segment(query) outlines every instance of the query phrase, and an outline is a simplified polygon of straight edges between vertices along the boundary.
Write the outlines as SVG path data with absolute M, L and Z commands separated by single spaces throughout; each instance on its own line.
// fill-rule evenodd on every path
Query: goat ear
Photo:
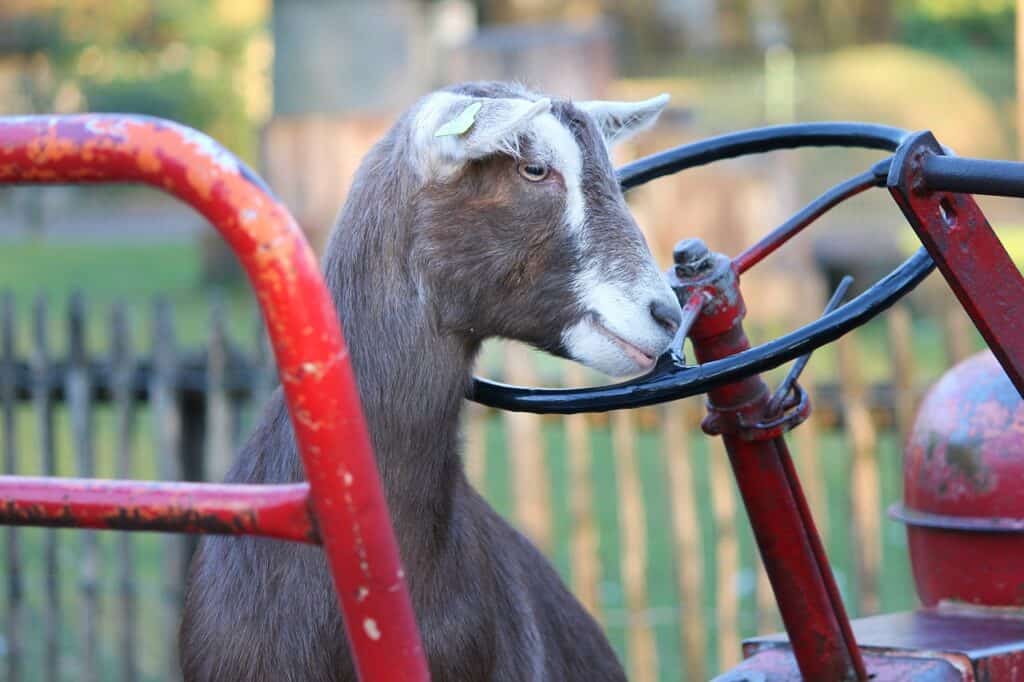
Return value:
M 666 106 L 670 98 L 669 94 L 662 94 L 653 98 L 638 102 L 601 101 L 600 100 L 576 102 L 576 106 L 593 117 L 598 124 L 606 143 L 609 147 L 628 138 L 652 125 Z
M 518 153 L 518 137 L 533 118 L 550 110 L 551 102 L 546 98 L 535 101 L 512 98 L 479 98 L 459 97 L 453 102 L 447 103 L 431 123 L 431 137 L 434 144 L 441 145 L 442 154 L 450 160 L 461 161 L 481 158 L 499 152 L 506 152 L 514 155 Z

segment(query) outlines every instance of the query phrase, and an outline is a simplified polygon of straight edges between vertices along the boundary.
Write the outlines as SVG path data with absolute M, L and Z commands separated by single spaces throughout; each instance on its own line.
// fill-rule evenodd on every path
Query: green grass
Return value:
M 957 149 L 960 154 L 980 143 L 990 153 L 994 143 L 1011 139 L 1015 121 L 1005 115 L 1013 101 L 1014 75 L 1012 55 L 982 50 L 969 50 L 943 54 L 896 44 L 873 44 L 852 46 L 830 52 L 806 52 L 793 54 L 793 120 L 867 120 L 915 129 L 937 127 L 964 141 Z M 622 81 L 616 85 L 623 97 L 636 96 L 659 89 L 673 94 L 675 105 L 693 107 L 701 132 L 727 132 L 746 127 L 786 121 L 768 121 L 765 108 L 766 74 L 765 59 L 759 56 L 681 56 L 677 59 L 661 60 L 639 78 Z M 828 155 L 834 159 L 844 155 L 833 150 Z
M 12 292 L 16 306 L 18 343 L 21 348 L 32 348 L 30 319 L 32 303 L 37 296 L 45 296 L 48 302 L 51 335 L 63 341 L 66 336 L 66 303 L 72 292 L 82 291 L 86 301 L 89 341 L 97 347 L 107 347 L 110 307 L 116 303 L 127 303 L 132 313 L 132 330 L 137 346 L 149 342 L 151 305 L 155 297 L 165 298 L 173 307 L 178 342 L 189 347 L 202 343 L 208 333 L 211 297 L 220 297 L 224 301 L 228 327 L 244 339 L 251 338 L 254 325 L 254 299 L 246 285 L 223 289 L 203 288 L 200 282 L 198 245 L 187 243 L 127 243 L 103 240 L 63 243 L 48 241 L 0 242 L 0 292 Z
M 54 295 L 65 294 L 78 288 L 87 288 L 91 296 L 104 302 L 128 296 L 133 298 L 163 295 L 174 297 L 194 296 L 199 276 L 198 246 L 190 243 L 137 244 L 103 240 L 65 243 L 48 240 L 3 243 L 0 259 L 3 286 L 23 298 L 42 291 Z

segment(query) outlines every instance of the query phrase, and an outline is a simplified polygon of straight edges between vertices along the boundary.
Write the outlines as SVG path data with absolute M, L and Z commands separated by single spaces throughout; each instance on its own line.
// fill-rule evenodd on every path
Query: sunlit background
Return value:
M 4 0 L 0 5 L 0 115 L 89 111 L 142 113 L 176 120 L 209 133 L 260 171 L 294 214 L 316 248 L 321 248 L 362 155 L 414 99 L 442 85 L 469 79 L 514 79 L 558 97 L 640 99 L 668 91 L 672 103 L 655 129 L 617 150 L 619 163 L 703 137 L 750 127 L 816 120 L 865 120 L 911 129 L 929 129 L 959 154 L 1014 159 L 1023 153 L 1015 72 L 1016 7 L 1012 0 L 561 0 L 160 0 Z M 219 478 L 270 385 L 251 297 L 228 253 L 197 214 L 152 190 L 134 187 L 0 188 L 0 327 L 11 328 L 12 346 L 0 346 L 1 388 L 22 382 L 0 406 L 4 471 L 152 478 Z M 603 625 L 636 681 L 703 679 L 738 662 L 741 638 L 781 627 L 723 453 L 698 430 L 699 401 L 683 405 L 609 416 L 545 419 L 472 408 L 467 417 L 467 462 L 471 476 L 499 509 L 536 540 Z M 979 343 L 934 276 L 895 311 L 813 358 L 805 382 L 814 395 L 816 416 L 792 437 L 801 472 L 850 611 L 860 615 L 915 605 L 902 528 L 884 517 L 884 508 L 900 497 L 900 442 L 927 384 Z M 174 679 L 174 622 L 180 590 L 181 547 L 161 537 L 100 535 L 94 551 L 81 533 L 32 531 L 2 534 L 0 565 L 7 578 L 0 601 L 0 680 Z M 700 235 L 714 248 L 733 255 L 827 188 L 876 162 L 880 154 L 830 149 L 765 155 L 694 170 L 635 191 L 629 200 L 658 260 L 667 265 L 677 239 Z M 916 249 L 915 239 L 884 191 L 856 198 L 743 280 L 753 338 L 764 341 L 813 318 L 841 274 L 853 273 L 862 289 Z M 101 385 L 104 371 L 129 365 L 157 387 L 153 355 L 174 345 L 167 404 L 104 393 L 86 404 L 40 402 L 29 377 L 41 366 L 61 383 L 72 376 L 70 319 L 85 320 L 83 376 Z M 601 379 L 512 345 L 493 344 L 481 362 L 480 372 L 520 383 L 563 385 Z M 1012 201 L 981 202 L 1014 255 L 1024 256 L 1024 209 Z M 164 311 L 164 332 L 155 331 L 156 308 Z M 130 336 L 131 356 L 115 350 Z

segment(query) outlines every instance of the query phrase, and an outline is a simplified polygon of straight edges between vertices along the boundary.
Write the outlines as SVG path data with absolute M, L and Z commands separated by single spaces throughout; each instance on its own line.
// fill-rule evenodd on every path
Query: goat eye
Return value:
M 517 167 L 520 175 L 525 179 L 532 182 L 537 182 L 546 178 L 550 172 L 547 164 L 536 162 L 520 162 Z

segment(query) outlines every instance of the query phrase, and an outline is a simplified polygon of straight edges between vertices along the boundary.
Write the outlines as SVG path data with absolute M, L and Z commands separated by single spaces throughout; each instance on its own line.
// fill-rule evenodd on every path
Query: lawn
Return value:
M 189 347 L 204 343 L 209 330 L 211 300 L 223 300 L 228 329 L 246 340 L 250 339 L 255 324 L 253 298 L 246 284 L 225 288 L 204 288 L 200 282 L 198 245 L 190 243 L 141 243 L 94 240 L 66 242 L 40 240 L 34 241 L 0 242 L 0 293 L 9 292 L 15 297 L 18 343 L 22 349 L 32 347 L 29 321 L 34 298 L 45 295 L 48 304 L 51 334 L 60 340 L 66 336 L 66 304 L 70 294 L 78 290 L 84 294 L 87 308 L 88 337 L 95 348 L 106 348 L 108 339 L 110 307 L 116 303 L 126 304 L 132 312 L 133 334 L 138 346 L 149 346 L 151 305 L 158 296 L 173 306 L 178 343 Z

